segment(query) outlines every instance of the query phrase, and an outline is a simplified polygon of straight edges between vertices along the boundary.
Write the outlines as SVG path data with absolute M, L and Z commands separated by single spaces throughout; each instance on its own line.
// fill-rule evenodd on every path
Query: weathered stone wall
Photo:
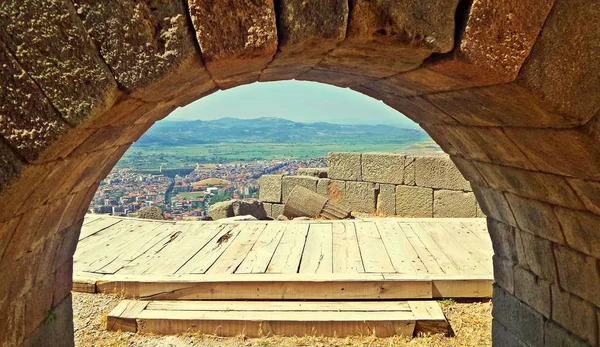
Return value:
M 104 2 L 84 0 L 4 1 L 0 6 L 0 278 L 1 346 L 16 346 L 50 340 L 54 346 L 72 346 L 72 325 L 55 325 L 65 335 L 50 330 L 42 323 L 48 309 L 68 309 L 72 259 L 84 213 L 97 186 L 131 144 L 155 122 L 175 109 L 214 91 L 257 81 L 301 79 L 348 87 L 383 102 L 420 124 L 453 160 L 470 184 L 488 220 L 495 250 L 494 343 L 499 346 L 599 345 L 600 219 L 600 59 L 600 3 L 596 0 L 556 0 L 312 1 L 288 0 L 139 2 L 131 0 Z
M 298 169 L 297 174 L 292 176 L 280 175 L 265 175 L 261 177 L 259 199 L 264 202 L 268 215 L 273 218 L 278 218 L 289 193 L 296 185 L 300 185 L 337 202 L 356 212 L 370 213 L 382 216 L 453 218 L 485 217 L 479 206 L 469 183 L 462 175 L 448 156 L 415 156 L 390 153 L 339 153 L 328 153 L 327 161 L 328 165 L 325 178 L 325 170 L 311 169 Z

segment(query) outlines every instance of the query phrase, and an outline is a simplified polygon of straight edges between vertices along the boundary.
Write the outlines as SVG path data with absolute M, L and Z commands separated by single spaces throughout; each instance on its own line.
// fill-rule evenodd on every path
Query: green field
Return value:
M 330 152 L 367 152 L 371 151 L 378 152 L 386 152 L 433 148 L 438 148 L 434 143 L 426 140 L 422 142 L 393 142 L 381 141 L 353 143 L 236 143 L 202 144 L 183 146 L 157 146 L 133 147 L 129 149 L 118 163 L 117 167 L 135 168 L 139 170 L 153 170 L 163 165 L 163 169 L 168 168 L 180 168 L 193 166 L 197 163 L 224 163 L 236 161 L 248 161 L 293 158 L 313 158 L 323 156 Z

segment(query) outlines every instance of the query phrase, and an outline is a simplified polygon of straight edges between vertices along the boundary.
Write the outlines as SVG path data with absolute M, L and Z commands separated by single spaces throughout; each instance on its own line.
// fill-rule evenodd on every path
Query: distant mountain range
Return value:
M 301 123 L 278 118 L 263 118 L 253 119 L 224 118 L 206 121 L 199 120 L 187 121 L 159 121 L 150 129 L 135 143 L 134 147 L 161 146 L 179 146 L 233 142 L 238 143 L 342 143 L 377 139 L 377 142 L 382 143 L 389 141 L 405 143 L 425 141 L 429 139 L 428 135 L 420 129 L 408 129 L 382 125 L 345 125 L 322 122 L 316 123 Z

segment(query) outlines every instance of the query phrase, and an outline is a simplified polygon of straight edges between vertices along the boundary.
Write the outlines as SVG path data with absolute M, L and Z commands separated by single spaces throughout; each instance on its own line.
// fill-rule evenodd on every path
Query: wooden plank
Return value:
M 399 225 L 421 260 L 427 269 L 428 273 L 435 274 L 443 273 L 446 274 L 451 274 L 458 273 L 458 271 L 439 248 L 424 231 L 422 227 L 417 223 L 399 223 Z
M 223 336 L 236 336 L 242 334 L 249 337 L 255 337 L 275 335 L 290 336 L 312 335 L 342 337 L 367 334 L 382 337 L 387 337 L 400 335 L 413 336 L 417 326 L 420 333 L 441 332 L 444 326 L 448 329 L 448 324 L 438 304 L 434 301 L 422 301 L 406 302 L 402 301 L 370 302 L 359 301 L 349 302 L 286 302 L 282 301 L 252 302 L 229 301 L 177 302 L 154 302 L 142 301 L 132 308 L 132 302 L 121 303 L 109 314 L 109 321 L 135 318 L 137 322 L 137 330 L 142 333 L 174 334 L 183 333 L 208 333 Z M 115 325 L 109 325 L 108 329 L 113 330 Z
M 359 247 L 354 223 L 350 222 L 336 222 L 332 224 L 333 246 L 333 273 L 351 273 L 356 272 L 360 273 L 365 272 Z
M 107 218 L 98 218 L 88 222 L 82 226 L 81 231 L 79 238 L 80 242 L 85 239 L 115 225 L 123 221 L 119 219 Z
M 432 283 L 433 298 L 492 298 L 494 279 L 481 279 L 467 279 L 461 280 L 457 279 L 449 280 L 434 280 Z
M 463 246 L 466 251 L 470 254 L 488 271 L 492 271 L 493 267 L 492 262 L 493 250 L 490 244 L 487 243 L 477 236 L 462 223 L 440 223 L 440 225 L 446 232 L 451 237 L 458 243 Z
M 143 223 L 141 224 L 132 224 L 131 230 L 124 232 L 110 240 L 106 242 L 104 248 L 96 248 L 95 251 L 87 253 L 87 256 L 90 260 L 87 266 L 82 267 L 82 271 L 102 273 L 114 273 L 135 257 L 140 255 L 153 246 L 170 231 L 167 230 L 174 226 L 168 225 L 149 223 Z M 129 253 L 134 250 L 134 254 Z
M 181 274 L 189 273 L 204 274 L 223 253 L 235 240 L 241 230 L 248 223 L 234 224 L 222 223 L 223 227 L 213 239 L 195 255 L 183 266 L 176 272 Z
M 178 227 L 178 234 L 173 238 L 157 252 L 153 254 L 151 258 L 147 260 L 145 268 L 142 273 L 154 275 L 169 275 L 174 274 L 178 271 L 193 257 L 199 252 L 213 239 L 224 226 L 214 223 L 188 223 Z
M 386 299 L 423 299 L 432 298 L 432 283 L 430 279 L 397 278 L 388 280 L 379 274 L 365 274 L 346 275 L 336 274 L 280 274 L 188 275 L 184 277 L 163 277 L 141 276 L 129 277 L 107 276 L 96 283 L 97 291 L 103 293 L 116 293 L 129 297 L 137 297 L 154 300 L 301 300 Z
M 485 219 L 460 219 L 460 223 L 466 227 L 472 232 L 479 238 L 491 247 L 492 245 L 491 240 L 487 226 L 487 223 Z
M 263 231 L 258 239 L 246 257 L 239 266 L 235 273 L 239 274 L 254 273 L 263 273 L 266 271 L 275 251 L 279 244 L 288 224 L 280 223 L 269 223 Z
M 441 308 L 436 301 L 409 301 L 408 304 L 416 318 L 415 335 L 439 334 L 447 334 L 449 331 L 449 325 Z
M 86 225 L 99 219 L 103 219 L 103 218 L 107 217 L 107 215 L 91 214 L 86 214 L 84 218 L 84 221 L 82 225 Z
M 427 273 L 427 269 L 421 260 L 399 225 L 394 220 L 387 220 L 385 221 L 377 221 L 376 224 L 391 261 L 397 273 Z
M 396 312 L 413 312 L 412 306 L 406 301 L 387 301 L 383 302 L 379 301 L 149 301 L 146 309 L 151 310 L 199 311 L 226 311 L 249 312 L 271 312 L 275 311 L 296 312 L 385 312 L 389 313 Z M 415 301 L 423 305 L 426 303 L 431 303 L 438 304 L 434 301 Z M 433 319 L 428 312 L 422 319 Z M 440 317 L 444 318 L 443 312 Z
M 289 224 L 280 242 L 275 251 L 266 271 L 268 273 L 297 273 L 309 228 L 309 224 L 297 223 Z
M 232 241 L 230 245 L 214 263 L 210 267 L 206 272 L 207 274 L 234 273 L 238 267 L 243 261 L 250 251 L 267 225 L 263 224 L 247 223 L 242 228 L 236 238 Z
M 333 273 L 333 268 L 332 262 L 333 260 L 333 250 L 332 229 L 331 224 L 314 224 L 309 227 L 309 231 L 307 237 L 299 269 L 299 273 Z
M 136 319 L 148 305 L 148 301 L 127 300 L 123 300 L 107 315 L 107 330 L 112 331 L 137 332 L 137 324 Z
M 420 230 L 422 240 L 430 239 L 433 242 L 429 242 L 427 246 L 435 257 L 440 266 L 447 265 L 447 268 L 453 268 L 461 273 L 486 273 L 490 271 L 484 267 L 465 245 L 452 237 L 444 228 L 441 223 L 433 222 L 427 223 L 419 223 L 412 228 Z
M 365 222 L 357 221 L 355 224 L 359 246 L 362 257 L 364 267 L 366 272 L 370 273 L 374 272 L 385 273 L 392 273 L 396 271 L 392 264 L 389 256 L 375 223 L 373 222 Z
M 350 336 L 374 336 L 382 338 L 396 336 L 413 336 L 416 322 L 408 319 L 404 320 L 400 317 L 391 317 L 384 313 L 361 314 L 360 320 L 352 321 L 335 321 L 336 316 L 348 314 L 344 312 L 316 314 L 312 312 L 294 312 L 293 316 L 287 315 L 282 317 L 276 316 L 271 312 L 243 314 L 236 312 L 210 312 L 203 315 L 185 315 L 185 311 L 143 311 L 138 321 L 140 333 L 172 334 L 185 333 L 194 333 L 209 334 L 230 337 L 242 335 L 252 338 L 277 335 L 282 336 L 317 336 L 336 337 L 340 338 Z M 271 320 L 267 320 L 270 316 Z M 278 318 L 282 320 L 273 319 Z

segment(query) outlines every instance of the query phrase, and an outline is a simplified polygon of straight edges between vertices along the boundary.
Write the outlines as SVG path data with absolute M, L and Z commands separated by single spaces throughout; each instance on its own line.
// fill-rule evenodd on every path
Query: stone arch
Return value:
M 312 80 L 350 88 L 381 100 L 419 123 L 452 158 L 473 186 L 487 219 L 495 251 L 494 340 L 497 345 L 541 345 L 554 343 L 598 345 L 600 232 L 600 154 L 598 122 L 600 106 L 600 4 L 593 0 L 477 0 L 393 1 L 341 0 L 319 1 L 280 0 L 150 1 L 39 0 L 6 2 L 0 5 L 0 136 L 0 312 L 5 313 L 0 330 L 0 345 L 72 344 L 70 287 L 72 259 L 85 209 L 99 183 L 133 141 L 172 110 L 214 91 L 252 82 L 288 79 Z M 51 329 L 42 323 L 49 307 L 58 312 L 59 322 Z

